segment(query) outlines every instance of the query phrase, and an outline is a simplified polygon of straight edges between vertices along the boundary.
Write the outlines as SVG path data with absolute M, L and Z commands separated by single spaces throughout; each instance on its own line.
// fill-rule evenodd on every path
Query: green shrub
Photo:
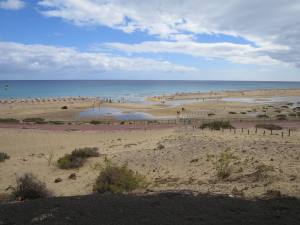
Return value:
M 131 192 L 136 189 L 141 188 L 145 186 L 145 178 L 137 173 L 129 169 L 128 169 L 127 165 L 124 165 L 120 167 L 112 164 L 108 161 L 105 166 L 98 176 L 94 185 L 93 190 L 94 192 L 103 193 L 107 192 L 114 193 L 126 193 Z
M 246 112 L 240 112 L 240 114 L 246 114 Z
M 61 109 L 68 109 L 68 106 L 62 106 Z
M 16 119 L 10 118 L 0 118 L 0 123 L 19 123 L 20 121 Z
M 18 178 L 17 180 L 17 184 L 12 193 L 14 199 L 21 200 L 28 200 L 33 199 L 50 197 L 51 196 L 51 192 L 47 189 L 45 184 L 40 181 L 34 176 L 31 174 L 24 174 L 24 175 Z
M 233 111 L 231 111 L 227 113 L 231 114 L 237 114 L 237 113 Z
M 76 157 L 85 158 L 93 157 L 97 157 L 99 156 L 98 149 L 97 147 L 87 147 L 83 148 L 75 149 L 76 150 L 72 151 L 71 155 Z
M 224 179 L 230 176 L 232 171 L 232 166 L 231 164 L 233 159 L 236 159 L 236 157 L 231 153 L 227 151 L 225 151 L 221 153 L 214 163 L 216 171 L 216 174 L 218 178 Z
M 8 154 L 3 152 L 0 152 L 0 162 L 4 162 L 6 160 L 10 158 Z
M 215 130 L 220 130 L 221 128 L 226 129 L 234 128 L 229 121 L 211 121 L 213 122 L 209 122 L 203 123 L 200 127 L 201 129 L 208 128 Z
M 58 159 L 57 164 L 57 166 L 61 169 L 75 169 L 83 166 L 84 162 L 85 162 L 86 158 L 82 158 L 73 156 L 71 154 L 67 154 L 62 157 Z
M 91 123 L 90 124 L 96 125 L 100 124 L 104 124 L 104 122 L 103 121 L 93 120 L 89 122 Z
M 256 126 L 254 127 L 259 128 L 270 130 L 282 130 L 282 127 L 278 125 L 272 124 L 256 124 Z
M 24 121 L 23 122 L 38 123 L 38 124 L 43 123 L 45 123 L 45 119 L 41 118 L 26 118 L 22 120 Z
M 65 123 L 62 121 L 50 121 L 47 123 L 58 125 L 62 125 Z
M 287 119 L 287 115 L 284 114 L 280 114 L 276 116 L 278 120 L 286 120 Z
M 208 113 L 208 116 L 214 116 L 216 114 L 214 113 Z
M 87 158 L 94 157 L 99 157 L 98 148 L 92 147 L 85 147 L 87 148 L 82 148 L 76 149 L 71 152 L 71 154 L 67 154 L 57 160 L 57 166 L 61 169 L 73 169 L 81 167 L 83 165 Z
M 296 113 L 289 113 L 288 115 L 291 117 L 295 117 L 296 115 Z
M 255 117 L 260 118 L 269 118 L 269 116 L 265 114 L 259 114 Z

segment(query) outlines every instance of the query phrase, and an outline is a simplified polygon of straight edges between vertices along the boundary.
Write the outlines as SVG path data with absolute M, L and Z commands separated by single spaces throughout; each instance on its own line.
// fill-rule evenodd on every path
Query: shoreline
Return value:
M 295 91 L 300 93 L 300 88 L 259 88 L 255 89 L 251 89 L 231 90 L 222 90 L 198 92 L 177 92 L 159 95 L 152 95 L 143 97 L 145 102 L 148 99 L 152 99 L 154 102 L 156 98 L 169 98 L 183 96 L 188 96 L 192 97 L 199 96 L 209 96 L 214 95 L 219 96 L 234 95 L 243 93 L 248 94 L 259 92 L 271 92 L 273 91 L 284 92 L 288 91 L 291 92 Z M 139 103 L 139 101 L 117 101 L 112 98 L 114 97 L 108 97 L 104 98 L 100 96 L 53 96 L 49 97 L 22 97 L 0 98 L 0 104 L 11 103 L 39 102 L 57 102 L 80 101 L 93 101 L 97 100 L 98 101 L 107 102 L 111 100 L 115 103 Z M 177 99 L 172 99 L 175 100 Z
M 300 97 L 300 89 L 260 89 L 258 90 L 238 91 L 186 93 L 187 94 L 179 93 L 168 96 L 156 96 L 146 99 L 142 102 L 116 102 L 109 99 L 103 99 L 95 97 L 74 97 L 35 99 L 22 99 L 7 101 L 0 100 L 0 118 L 9 118 L 24 119 L 30 117 L 40 117 L 48 120 L 79 121 L 86 121 L 96 119 L 114 120 L 115 115 L 113 114 L 116 108 L 123 115 L 128 117 L 134 113 L 141 114 L 148 114 L 153 117 L 153 120 L 164 118 L 169 119 L 190 117 L 205 118 L 238 118 L 245 119 L 243 118 L 254 119 L 257 115 L 269 112 L 271 117 L 278 115 L 276 111 L 297 116 L 297 112 L 293 112 L 293 107 L 299 106 L 300 100 L 295 97 Z M 96 110 L 87 116 L 81 116 L 80 113 L 94 108 Z M 105 110 L 108 111 L 101 114 L 101 110 Z M 123 119 L 126 120 L 135 120 L 133 114 L 133 119 Z M 274 107 L 273 111 L 267 107 Z

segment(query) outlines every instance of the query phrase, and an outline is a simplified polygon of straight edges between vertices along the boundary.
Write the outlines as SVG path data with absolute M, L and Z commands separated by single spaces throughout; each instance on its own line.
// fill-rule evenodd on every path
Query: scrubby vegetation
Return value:
M 232 160 L 237 158 L 229 151 L 225 151 L 221 153 L 214 163 L 216 171 L 216 174 L 218 178 L 224 179 L 230 176 L 232 172 Z
M 287 115 L 284 114 L 280 114 L 276 116 L 278 120 L 286 120 L 287 119 Z
M 214 116 L 216 114 L 214 113 L 208 113 L 208 116 Z
M 91 147 L 93 148 L 87 147 L 86 148 L 82 148 L 76 149 L 70 154 L 67 154 L 62 157 L 58 159 L 57 164 L 58 167 L 62 169 L 74 169 L 83 166 L 83 165 L 87 158 L 94 157 L 99 157 L 98 148 Z
M 44 123 L 46 123 L 44 118 L 32 117 L 34 118 L 27 118 L 23 119 L 23 122 L 35 123 L 39 124 Z
M 259 114 L 255 117 L 260 118 L 269 118 L 269 116 L 265 114 Z
M 0 162 L 4 162 L 6 160 L 10 158 L 8 154 L 3 152 L 0 152 Z
M 237 114 L 237 113 L 233 111 L 231 111 L 227 113 L 231 114 Z
M 90 124 L 96 125 L 101 124 L 107 124 L 108 122 L 101 121 L 97 120 L 93 120 L 89 122 L 91 123 Z
M 62 125 L 65 123 L 62 121 L 50 121 L 47 123 L 52 124 L 58 125 Z
M 200 127 L 201 129 L 208 128 L 215 130 L 226 129 L 234 128 L 229 121 L 211 121 L 213 122 L 209 122 L 203 123 Z
M 282 127 L 278 125 L 272 124 L 256 124 L 256 126 L 254 127 L 259 128 L 270 130 L 282 130 Z
M 12 193 L 14 199 L 19 200 L 28 200 L 33 199 L 50 197 L 51 196 L 51 192 L 47 189 L 45 184 L 37 179 L 36 177 L 31 174 L 24 174 L 24 175 L 18 178 L 17 180 L 17 184 Z
M 99 156 L 98 149 L 99 148 L 93 147 L 87 147 L 83 148 L 75 149 L 71 154 L 76 157 L 85 158 L 93 157 L 97 157 Z
M 10 118 L 0 118 L 0 123 L 19 123 L 20 121 L 16 119 Z
M 62 106 L 61 109 L 68 109 L 68 106 Z
M 128 168 L 126 164 L 120 167 L 116 165 L 113 165 L 111 162 L 107 161 L 104 168 L 102 170 L 97 178 L 93 188 L 94 192 L 103 193 L 107 192 L 114 193 L 127 193 L 139 188 L 145 187 L 146 183 L 145 182 L 145 178 L 136 172 L 133 171 Z

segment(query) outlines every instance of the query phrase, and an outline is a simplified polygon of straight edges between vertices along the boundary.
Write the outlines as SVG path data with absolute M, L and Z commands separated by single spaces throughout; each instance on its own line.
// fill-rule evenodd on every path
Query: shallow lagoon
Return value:
M 120 109 L 116 108 L 106 107 L 101 107 L 99 108 L 91 108 L 83 111 L 79 113 L 79 117 L 89 117 L 93 118 L 98 117 L 111 117 L 118 120 L 150 120 L 156 118 L 150 114 L 141 112 L 128 111 L 124 111 Z

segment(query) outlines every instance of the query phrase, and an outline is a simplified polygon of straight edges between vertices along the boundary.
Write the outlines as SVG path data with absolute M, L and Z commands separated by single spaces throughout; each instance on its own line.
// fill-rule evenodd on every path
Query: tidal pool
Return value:
M 116 108 L 106 107 L 102 107 L 98 108 L 91 108 L 83 111 L 79 113 L 79 117 L 89 117 L 93 118 L 98 117 L 111 117 L 118 120 L 147 120 L 154 119 L 154 117 L 150 114 L 141 112 L 129 111 L 124 111 L 120 109 Z

